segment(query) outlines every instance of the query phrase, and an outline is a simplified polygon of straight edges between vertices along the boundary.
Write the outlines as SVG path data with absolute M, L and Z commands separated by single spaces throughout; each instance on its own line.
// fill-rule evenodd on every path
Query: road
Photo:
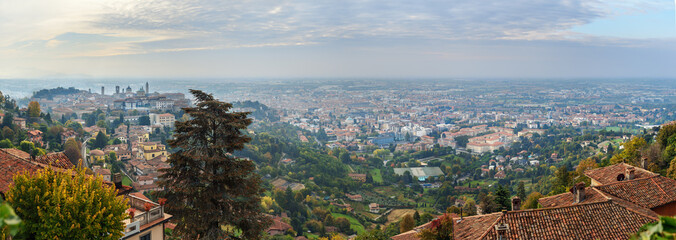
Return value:
M 90 137 L 86 139 L 85 140 L 82 144 L 82 152 L 81 154 L 84 165 L 86 168 L 90 168 L 87 156 L 86 154 L 87 150 L 87 142 L 93 137 Z

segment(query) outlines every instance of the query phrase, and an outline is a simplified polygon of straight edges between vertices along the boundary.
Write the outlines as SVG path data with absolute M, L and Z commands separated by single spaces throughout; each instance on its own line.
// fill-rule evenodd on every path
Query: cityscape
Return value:
M 461 1 L 343 0 L 339 1 L 287 0 L 212 1 L 208 0 L 0 0 L 0 240 L 96 239 L 113 240 L 646 240 L 676 240 L 676 47 L 676 2 L 668 0 L 569 0 Z

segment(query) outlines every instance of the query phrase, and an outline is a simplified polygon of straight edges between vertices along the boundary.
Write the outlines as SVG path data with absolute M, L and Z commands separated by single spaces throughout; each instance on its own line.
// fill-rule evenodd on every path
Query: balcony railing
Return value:
M 124 222 L 128 221 L 125 228 L 125 236 L 133 234 L 141 230 L 142 226 L 164 217 L 164 207 L 156 203 L 130 195 L 126 195 L 125 198 L 128 199 L 128 205 L 137 211 L 133 219 L 128 219 Z M 146 203 L 150 203 L 152 206 L 149 211 L 145 211 L 145 207 Z

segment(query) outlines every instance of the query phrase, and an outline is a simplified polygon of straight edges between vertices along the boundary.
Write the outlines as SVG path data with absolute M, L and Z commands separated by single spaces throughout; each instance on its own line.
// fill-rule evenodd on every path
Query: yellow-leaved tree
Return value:
M 614 155 L 610 160 L 612 164 L 623 162 L 632 165 L 636 166 L 640 166 L 641 151 L 648 146 L 646 141 L 641 137 L 635 137 L 628 141 L 623 144 L 624 148 L 621 153 Z
M 35 239 L 109 239 L 113 240 L 120 239 L 123 235 L 124 225 L 122 221 L 128 217 L 126 200 L 116 196 L 116 190 L 104 184 L 101 178 L 86 175 L 84 169 L 57 171 L 51 168 L 46 168 L 33 173 L 24 172 L 13 177 L 14 183 L 6 194 L 7 200 L 14 208 L 25 224 L 19 234 L 20 238 Z
M 40 117 L 41 110 L 40 108 L 40 104 L 36 101 L 31 101 L 29 104 L 28 108 L 28 112 L 30 117 Z

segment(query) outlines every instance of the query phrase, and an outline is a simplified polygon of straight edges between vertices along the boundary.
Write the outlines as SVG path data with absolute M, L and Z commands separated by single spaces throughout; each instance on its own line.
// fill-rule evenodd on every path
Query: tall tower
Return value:
M 116 94 L 119 94 L 120 92 L 120 86 L 116 86 Z
M 103 85 L 101 88 L 101 95 L 105 95 L 105 90 Z
M 149 88 L 149 84 L 150 83 L 146 82 L 146 89 L 145 89 L 147 94 L 149 94 L 150 93 Z

